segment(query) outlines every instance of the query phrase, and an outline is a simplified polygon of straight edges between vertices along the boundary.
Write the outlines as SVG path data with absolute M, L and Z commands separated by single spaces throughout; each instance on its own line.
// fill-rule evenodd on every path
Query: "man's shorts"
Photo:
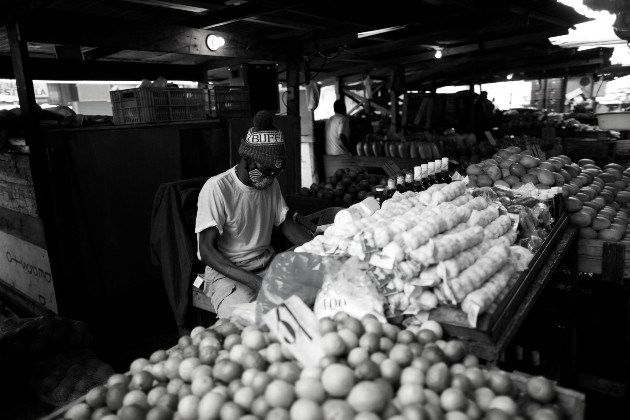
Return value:
M 256 299 L 258 291 L 255 291 L 239 282 L 231 279 L 211 268 L 206 265 L 204 276 L 204 292 L 211 300 L 211 302 L 219 318 L 229 318 L 233 310 L 232 305 L 252 302 Z M 233 263 L 239 267 L 247 271 L 252 272 L 262 277 L 275 253 L 272 247 L 268 247 L 262 254 L 257 257 L 247 260 Z

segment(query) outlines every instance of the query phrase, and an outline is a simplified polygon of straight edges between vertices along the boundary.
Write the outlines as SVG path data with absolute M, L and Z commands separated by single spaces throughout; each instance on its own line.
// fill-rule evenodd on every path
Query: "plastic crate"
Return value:
M 249 86 L 213 86 L 208 89 L 210 113 L 211 117 L 220 118 L 229 118 L 248 117 L 251 115 L 249 91 Z
M 112 104 L 114 124 L 118 125 L 176 121 L 206 119 L 204 89 L 188 88 L 167 88 L 145 87 L 113 91 L 109 92 Z

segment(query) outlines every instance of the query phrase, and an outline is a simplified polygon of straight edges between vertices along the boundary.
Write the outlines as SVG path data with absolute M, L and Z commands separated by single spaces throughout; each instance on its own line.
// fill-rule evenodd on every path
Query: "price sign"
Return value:
M 282 345 L 287 347 L 291 354 L 305 367 L 312 366 L 319 366 L 319 362 L 324 356 L 321 343 L 321 337 L 319 333 L 317 318 L 307 305 L 297 296 L 291 296 L 278 306 L 266 313 L 263 317 L 264 322 Z

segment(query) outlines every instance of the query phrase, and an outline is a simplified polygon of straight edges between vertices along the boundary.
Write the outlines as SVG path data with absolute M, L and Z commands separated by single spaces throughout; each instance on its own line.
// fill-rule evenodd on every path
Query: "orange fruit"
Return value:
M 397 392 L 396 397 L 402 407 L 409 405 L 419 405 L 424 403 L 425 399 L 423 386 L 419 384 L 404 384 L 400 386 Z
M 413 355 L 409 347 L 405 344 L 396 344 L 389 350 L 389 358 L 395 362 L 401 367 L 405 367 L 409 365 L 413 359 Z
M 90 419 L 91 415 L 92 415 L 92 411 L 89 405 L 85 403 L 79 403 L 74 405 L 66 411 L 65 416 L 64 414 L 64 419 L 71 420 Z
M 152 374 L 146 371 L 140 371 L 140 372 L 133 374 L 132 378 L 129 384 L 129 388 L 132 389 L 142 390 L 142 391 L 146 392 L 151 389 L 153 384 L 154 378 Z
M 264 419 L 271 408 L 262 395 L 254 400 L 252 404 L 251 411 L 254 415 L 261 419 Z M 204 420 L 201 417 L 200 420 Z
M 215 392 L 209 392 L 200 399 L 198 406 L 198 411 L 199 419 L 202 420 L 218 418 L 220 413 L 220 410 L 226 400 L 225 396 L 219 393 Z
M 440 397 L 440 403 L 442 407 L 445 411 L 466 411 L 468 404 L 468 400 L 466 396 L 460 389 L 454 388 L 446 388 L 442 393 Z
M 182 420 L 196 420 L 198 416 L 198 408 L 200 401 L 199 397 L 192 395 L 187 395 L 180 399 L 177 409 L 177 412 Z
M 147 399 L 147 395 L 143 391 L 139 390 L 132 390 L 127 393 L 123 399 L 123 406 L 135 404 L 142 407 L 148 407 L 149 405 Z
M 326 393 L 321 382 L 317 379 L 299 379 L 295 384 L 295 393 L 297 397 L 303 399 L 308 399 L 320 403 L 324 401 L 326 397 Z
M 294 386 L 282 380 L 277 379 L 268 384 L 267 388 L 265 390 L 264 395 L 265 399 L 270 406 L 276 408 L 289 408 L 294 400 Z
M 371 354 L 370 357 L 371 360 L 379 365 L 386 359 L 387 359 L 387 355 L 384 353 L 379 351 Z
M 466 395 L 470 395 L 474 389 L 473 385 L 470 379 L 463 373 L 458 373 L 453 375 L 451 383 L 451 387 L 457 389 L 461 391 Z
M 300 376 L 301 370 L 297 363 L 292 361 L 288 362 L 283 362 L 280 366 L 277 378 L 285 381 L 292 384 L 296 382 Z
M 243 367 L 239 364 L 230 360 L 225 360 L 225 359 L 218 362 L 214 365 L 213 372 L 213 377 L 218 380 L 224 383 L 229 383 L 233 380 L 240 377 L 243 371 Z
M 96 408 L 105 406 L 105 400 L 107 392 L 107 388 L 104 386 L 96 386 L 87 392 L 85 399 L 87 404 L 92 408 Z
M 147 403 L 151 406 L 155 406 L 161 396 L 167 393 L 166 387 L 164 386 L 156 386 L 149 391 L 147 395 Z
M 532 417 L 530 418 L 533 420 L 561 420 L 561 417 L 553 410 L 549 408 L 540 408 L 534 412 Z
M 241 336 L 242 338 L 242 344 L 253 350 L 261 350 L 266 346 L 267 342 L 264 334 L 259 330 L 250 330 L 246 332 L 244 331 Z
M 548 379 L 542 376 L 536 376 L 529 379 L 526 386 L 527 394 L 530 397 L 535 401 L 540 403 L 545 404 L 553 402 L 556 398 L 556 392 L 554 384 Z
M 122 383 L 118 383 L 108 387 L 105 400 L 107 407 L 114 411 L 116 411 L 122 407 L 123 399 L 127 392 L 127 385 Z
M 326 392 L 333 397 L 344 397 L 348 395 L 354 385 L 356 378 L 352 369 L 348 366 L 336 363 L 333 363 L 325 368 L 321 377 L 321 382 Z
M 367 360 L 369 360 L 369 354 L 365 349 L 358 347 L 352 349 L 349 353 L 347 357 L 347 362 L 351 367 L 355 368 Z
M 340 356 L 346 352 L 347 348 L 346 344 L 342 337 L 336 332 L 328 332 L 322 336 L 321 341 L 322 348 L 325 355 L 331 356 L 335 357 Z
M 506 395 L 498 395 L 490 401 L 488 408 L 491 409 L 495 408 L 500 410 L 506 413 L 511 416 L 515 416 L 519 410 L 517 403 L 510 397 Z
M 290 416 L 291 420 L 324 420 L 324 415 L 322 409 L 317 402 L 313 401 L 309 399 L 299 399 L 293 403 L 290 409 Z
M 355 369 L 355 375 L 358 380 L 373 380 L 380 377 L 380 368 L 378 364 L 372 360 L 368 359 L 358 365 Z
M 429 329 L 422 329 L 418 331 L 417 336 L 418 342 L 421 344 L 433 343 L 438 340 L 438 338 L 434 331 Z
M 447 359 L 452 363 L 456 363 L 462 361 L 467 354 L 467 350 L 465 345 L 462 341 L 458 340 L 451 340 L 447 342 L 447 343 L 444 349 L 444 353 Z
M 233 400 L 234 402 L 246 411 L 250 411 L 253 403 L 256 397 L 254 390 L 250 387 L 243 386 L 234 393 Z
M 351 408 L 357 412 L 379 412 L 384 409 L 388 402 L 379 385 L 374 382 L 368 381 L 361 381 L 352 387 L 346 399 Z
M 380 365 L 380 369 L 381 377 L 387 380 L 392 383 L 399 383 L 402 370 L 400 365 L 395 361 L 391 359 L 384 359 Z
M 157 406 L 161 406 L 167 408 L 172 411 L 176 411 L 179 400 L 178 396 L 174 394 L 166 393 L 158 398 L 158 400 L 156 404 Z
M 221 420 L 238 420 L 245 414 L 243 409 L 235 403 L 231 401 L 226 401 L 223 405 L 220 410 L 220 416 Z
M 446 389 L 450 384 L 451 377 L 449 369 L 445 362 L 439 362 L 430 366 L 426 374 L 425 380 L 427 387 L 439 393 Z
M 266 418 L 265 416 L 265 420 L 269 419 L 269 420 L 273 419 L 274 420 L 290 420 L 290 414 L 288 410 L 287 409 L 278 407 L 279 408 L 273 408 L 268 412 Z
M 350 349 L 356 348 L 358 345 L 359 338 L 354 332 L 347 328 L 343 328 L 338 331 L 338 334 L 342 339 L 345 345 L 346 352 Z
M 192 394 L 197 396 L 201 398 L 207 393 L 211 391 L 215 386 L 214 381 L 210 376 L 200 375 L 194 378 L 191 385 L 191 390 Z
M 148 409 L 147 407 L 144 407 L 134 404 L 128 405 L 122 407 L 117 413 L 119 420 L 144 420 L 146 416 Z M 186 418 L 182 418 L 182 420 L 190 420 Z
M 361 413 L 357 413 L 353 420 L 380 420 L 381 418 L 380 416 L 374 413 L 370 412 L 359 412 Z
M 326 334 L 327 333 L 336 331 L 337 327 L 336 326 L 336 322 L 332 319 L 329 317 L 324 317 L 319 319 L 318 323 L 319 331 L 322 336 Z
M 154 406 L 147 412 L 146 416 L 146 420 L 171 420 L 173 416 L 173 412 L 169 409 L 165 407 L 161 406 Z M 93 420 L 97 420 L 94 417 Z
M 400 381 L 401 385 L 408 384 L 414 384 L 423 385 L 425 376 L 424 371 L 417 367 L 412 366 L 408 366 L 402 370 L 400 377 Z
M 144 367 L 150 363 L 148 359 L 144 358 L 138 358 L 133 361 L 130 365 L 129 371 L 132 375 L 134 374 L 142 371 Z
M 492 370 L 488 372 L 488 380 L 487 380 L 489 388 L 493 390 L 497 395 L 508 395 L 512 393 L 513 389 L 513 384 L 511 379 L 508 373 L 504 371 L 498 370 Z
M 493 390 L 487 387 L 476 388 L 473 393 L 474 395 L 474 400 L 482 411 L 485 411 L 489 409 L 490 402 L 494 399 L 496 395 Z

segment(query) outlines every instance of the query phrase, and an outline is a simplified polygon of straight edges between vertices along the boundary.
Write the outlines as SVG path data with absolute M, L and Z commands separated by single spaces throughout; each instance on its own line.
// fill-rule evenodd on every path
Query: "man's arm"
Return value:
M 284 222 L 280 226 L 281 231 L 290 242 L 295 245 L 299 246 L 309 241 L 313 238 L 311 234 L 301 227 L 295 223 L 292 217 L 294 213 L 290 211 L 287 215 Z
M 199 235 L 199 248 L 201 259 L 205 264 L 220 273 L 231 279 L 239 282 L 257 292 L 259 291 L 262 281 L 261 277 L 253 273 L 247 271 L 237 266 L 222 254 L 218 249 L 217 243 L 220 236 L 219 230 L 215 227 L 211 227 L 202 231 Z

